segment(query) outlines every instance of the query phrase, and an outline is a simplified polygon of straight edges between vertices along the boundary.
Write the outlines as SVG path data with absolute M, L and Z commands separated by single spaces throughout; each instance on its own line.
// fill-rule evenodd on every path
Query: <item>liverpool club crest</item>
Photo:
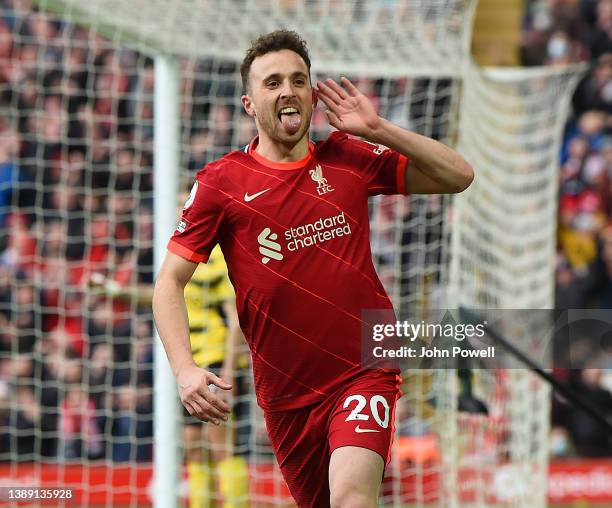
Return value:
M 315 168 L 309 171 L 309 173 L 312 179 L 317 185 L 317 191 L 319 195 L 322 195 L 333 191 L 334 189 L 328 184 L 327 180 L 323 175 L 323 171 L 321 166 L 318 163 Z

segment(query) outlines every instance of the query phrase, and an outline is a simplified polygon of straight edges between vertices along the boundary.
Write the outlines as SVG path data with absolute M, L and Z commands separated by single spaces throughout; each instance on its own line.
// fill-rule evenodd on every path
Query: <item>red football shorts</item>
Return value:
M 284 478 L 292 495 L 300 508 L 319 508 L 328 507 L 330 502 L 329 479 L 329 466 L 331 453 L 336 449 L 345 446 L 355 446 L 373 450 L 388 464 L 394 431 L 394 415 L 396 402 L 399 397 L 399 375 L 389 372 L 365 371 L 363 375 L 347 384 L 320 403 L 295 410 L 276 412 L 267 412 L 265 416 L 267 428 L 274 451 Z

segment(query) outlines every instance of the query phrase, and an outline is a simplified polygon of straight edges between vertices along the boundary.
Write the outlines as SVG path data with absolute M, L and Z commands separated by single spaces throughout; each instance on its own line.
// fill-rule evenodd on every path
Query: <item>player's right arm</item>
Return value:
M 176 254 L 168 252 L 157 277 L 153 294 L 153 309 L 156 325 L 177 383 L 181 401 L 190 414 L 203 421 L 210 421 L 217 425 L 222 420 L 226 420 L 231 408 L 224 401 L 210 390 L 209 385 L 213 385 L 224 390 L 231 390 L 231 386 L 211 372 L 198 367 L 193 360 L 189 336 L 188 316 L 184 296 L 184 288 L 191 278 L 198 264 L 191 262 Z
M 470 164 L 457 152 L 435 140 L 400 127 L 379 116 L 371 101 L 354 86 L 347 78 L 342 77 L 343 87 L 329 78 L 326 85 L 319 81 L 317 85 L 318 96 L 329 109 L 325 112 L 330 125 L 348 134 L 359 136 L 368 141 L 391 149 L 405 157 L 409 161 L 409 167 L 405 167 L 402 177 L 404 181 L 402 192 L 407 190 L 412 194 L 442 194 L 463 192 L 474 180 L 474 171 Z

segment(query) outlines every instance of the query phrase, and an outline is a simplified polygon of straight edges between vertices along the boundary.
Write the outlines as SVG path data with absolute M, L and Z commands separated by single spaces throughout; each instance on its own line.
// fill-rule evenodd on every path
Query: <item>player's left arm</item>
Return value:
M 407 191 L 412 194 L 438 194 L 462 192 L 470 185 L 474 177 L 474 172 L 470 164 L 454 150 L 437 141 L 402 128 L 379 116 L 370 100 L 355 87 L 347 78 L 342 77 L 342 86 L 329 78 L 326 84 L 319 81 L 317 85 L 318 96 L 329 109 L 325 112 L 329 123 L 334 127 L 349 134 L 361 137 L 372 143 L 381 144 L 407 157 L 411 161 L 406 170 L 405 179 Z

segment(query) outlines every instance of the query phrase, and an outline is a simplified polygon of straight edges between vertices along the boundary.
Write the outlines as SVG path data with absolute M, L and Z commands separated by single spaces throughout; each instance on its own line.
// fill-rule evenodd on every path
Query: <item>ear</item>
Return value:
M 318 90 L 315 88 L 313 88 L 312 91 L 312 98 L 313 108 L 314 110 L 317 106 L 318 102 Z
M 242 95 L 241 100 L 242 103 L 245 110 L 248 115 L 252 117 L 256 117 L 256 113 L 254 105 L 252 99 L 247 95 Z

